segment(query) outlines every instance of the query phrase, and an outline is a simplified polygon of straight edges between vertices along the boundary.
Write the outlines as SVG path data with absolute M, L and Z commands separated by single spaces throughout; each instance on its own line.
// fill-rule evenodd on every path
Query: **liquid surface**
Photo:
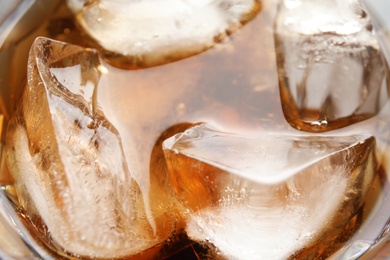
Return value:
M 286 136 L 300 136 L 304 138 L 314 134 L 297 131 L 287 121 L 281 107 L 285 104 L 295 104 L 290 100 L 280 99 L 274 42 L 273 21 L 276 16 L 276 1 L 263 1 L 263 8 L 255 18 L 222 42 L 205 52 L 180 61 L 146 69 L 128 71 L 113 67 L 100 58 L 96 52 L 71 45 L 47 40 L 35 43 L 36 52 L 30 54 L 28 91 L 23 100 L 7 137 L 11 166 L 38 167 L 30 171 L 13 170 L 19 185 L 19 203 L 40 236 L 56 244 L 51 248 L 63 254 L 78 256 L 111 257 L 132 256 L 136 257 L 157 256 L 164 257 L 173 254 L 165 248 L 174 247 L 169 241 L 183 240 L 189 245 L 182 235 L 186 227 L 180 213 L 183 209 L 173 192 L 167 177 L 169 172 L 162 149 L 162 142 L 173 135 L 182 132 L 200 122 L 206 122 L 222 132 L 239 134 L 246 137 L 257 138 L 270 133 Z M 361 166 L 373 176 L 375 170 L 374 188 L 369 190 L 365 208 L 347 217 L 338 231 L 343 232 L 340 244 L 324 249 L 308 242 L 302 252 L 303 245 L 285 251 L 287 255 L 303 256 L 325 250 L 327 255 L 334 253 L 346 240 L 350 239 L 357 226 L 363 231 L 352 242 L 361 239 L 375 239 L 384 225 L 372 225 L 381 209 L 382 194 L 377 191 L 385 188 L 387 167 L 389 131 L 388 125 L 389 111 L 388 101 L 371 114 L 371 119 L 331 132 L 331 136 L 373 136 L 377 144 L 375 151 L 377 162 L 375 169 L 366 162 Z M 65 8 L 49 23 L 43 24 L 40 29 L 46 35 L 55 39 L 84 46 L 96 46 L 74 23 Z M 194 231 L 205 216 L 220 217 L 205 210 L 204 214 L 187 221 L 193 239 L 202 243 L 205 236 Z M 107 230 L 102 237 L 96 238 L 91 222 L 98 223 Z M 90 211 L 103 212 L 75 221 L 76 211 L 85 216 Z M 217 247 L 216 252 L 220 252 L 224 246 L 217 241 L 211 241 L 210 248 Z M 84 198 L 94 206 L 88 208 L 82 208 Z M 139 227 L 143 232 L 134 232 L 130 227 Z M 65 214 L 51 214 L 47 209 L 54 210 Z M 206 233 L 213 228 L 206 225 L 203 229 Z M 24 176 L 27 172 L 34 172 L 29 179 Z M 134 238 L 144 242 L 132 244 Z M 114 212 L 101 210 L 103 208 L 114 209 Z M 122 178 L 130 185 L 123 186 Z M 64 232 L 68 238 L 57 235 Z M 130 212 L 135 212 L 143 216 L 135 216 Z M 13 148 L 18 149 L 18 154 L 13 153 Z M 363 199 L 363 192 L 356 198 Z M 220 235 L 227 231 L 222 227 Z M 77 231 L 86 235 L 81 238 Z M 39 206 L 33 204 L 47 201 Z M 66 49 L 74 51 L 52 51 Z M 65 221 L 59 223 L 57 217 Z M 72 192 L 79 189 L 81 193 Z

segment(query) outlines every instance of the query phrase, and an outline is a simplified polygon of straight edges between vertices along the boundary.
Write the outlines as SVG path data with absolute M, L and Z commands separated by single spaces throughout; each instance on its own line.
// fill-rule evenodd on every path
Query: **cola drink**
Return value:
M 12 73 L 2 76 L 3 158 L 0 179 L 3 189 L 30 233 L 49 254 L 69 258 L 126 258 L 143 259 L 170 258 L 219 259 L 265 257 L 269 259 L 347 257 L 361 255 L 384 236 L 388 216 L 386 202 L 389 128 L 388 71 L 368 15 L 356 1 L 335 1 L 337 8 L 325 1 L 188 1 L 170 0 L 171 7 L 151 1 L 137 1 L 124 8 L 123 1 L 70 1 L 46 6 L 47 13 L 16 40 L 8 37 L 1 52 Z M 303 20 L 301 14 L 308 10 L 312 13 Z M 136 10 L 133 16 L 126 16 L 127 10 Z

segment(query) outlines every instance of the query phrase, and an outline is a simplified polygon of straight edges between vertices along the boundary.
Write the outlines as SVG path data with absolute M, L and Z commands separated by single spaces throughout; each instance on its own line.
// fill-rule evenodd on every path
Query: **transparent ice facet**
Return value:
M 212 258 L 219 254 L 228 259 L 287 259 L 292 257 L 313 259 L 326 256 L 323 249 L 336 246 L 338 237 L 343 230 L 356 228 L 354 218 L 361 208 L 366 194 L 374 177 L 377 166 L 375 156 L 375 139 L 371 136 L 301 136 L 265 135 L 258 137 L 250 137 L 220 132 L 205 125 L 199 125 L 166 140 L 163 145 L 168 166 L 170 179 L 176 195 L 189 211 L 186 230 L 190 238 L 201 243 L 210 243 L 217 253 L 209 258 Z
M 294 128 L 315 132 L 321 132 L 342 127 L 372 117 L 378 113 L 387 99 L 388 93 L 386 78 L 386 65 L 384 61 L 369 17 L 357 0 L 334 0 L 330 1 L 318 0 L 283 0 L 280 4 L 275 27 L 275 39 L 280 87 L 284 113 L 287 120 Z
M 81 0 L 68 0 L 68 5 L 77 15 L 77 20 L 87 33 L 102 47 L 107 51 L 106 55 L 111 58 L 111 63 L 122 67 L 149 66 L 161 64 L 188 57 L 207 49 L 223 39 L 229 34 L 238 29 L 244 23 L 253 17 L 259 9 L 260 5 L 257 0 L 202 0 L 174 0 L 156 1 L 152 0 L 132 1 L 115 1 L 111 0 L 91 1 L 83 5 Z M 122 60 L 123 64 L 119 65 Z
M 31 49 L 28 67 L 28 80 L 21 104 L 7 132 L 7 154 L 9 167 L 14 177 L 20 206 L 23 212 L 36 228 L 40 236 L 59 251 L 72 255 L 96 258 L 111 258 L 136 255 L 161 243 L 169 237 L 175 227 L 173 222 L 166 219 L 162 228 L 155 224 L 161 216 L 153 214 L 154 222 L 150 222 L 151 212 L 146 212 L 142 192 L 127 166 L 119 133 L 106 117 L 100 108 L 96 98 L 101 74 L 105 71 L 101 64 L 96 51 L 44 38 L 37 38 Z

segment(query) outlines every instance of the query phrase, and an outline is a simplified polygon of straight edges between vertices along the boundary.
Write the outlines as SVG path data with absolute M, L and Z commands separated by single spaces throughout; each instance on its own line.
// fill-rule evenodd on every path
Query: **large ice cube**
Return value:
M 100 108 L 96 98 L 101 74 L 105 72 L 95 51 L 39 37 L 32 46 L 28 67 L 28 81 L 21 105 L 9 127 L 7 141 L 7 153 L 9 165 L 15 180 L 20 205 L 24 213 L 36 227 L 39 234 L 58 250 L 72 255 L 105 258 L 132 256 L 154 247 L 155 251 L 149 250 L 150 255 L 156 254 L 161 243 L 171 236 L 175 226 L 175 220 L 172 214 L 165 218 L 166 205 L 159 201 L 161 209 L 151 212 L 149 206 L 145 206 L 142 192 L 127 166 L 123 150 L 121 137 L 116 129 L 106 117 Z M 145 257 L 152 257 L 146 253 Z
M 375 147 L 375 139 L 371 136 L 300 136 L 266 135 L 259 137 L 248 137 L 220 132 L 203 125 L 199 125 L 166 140 L 163 145 L 168 166 L 170 179 L 177 196 L 190 211 L 187 223 L 187 232 L 190 238 L 203 243 L 210 242 L 226 259 L 286 259 L 293 256 L 313 259 L 318 257 L 323 253 L 323 249 L 334 246 L 337 238 L 361 207 L 376 170 Z
M 386 67 L 369 17 L 357 0 L 334 0 L 330 1 L 320 0 L 283 0 L 280 5 L 275 28 L 275 37 L 280 87 L 284 113 L 289 123 L 296 128 L 308 131 L 320 132 L 338 128 L 372 117 L 378 113 L 389 96 L 386 84 Z
M 110 62 L 120 67 L 148 66 L 162 64 L 193 55 L 212 46 L 237 29 L 256 14 L 260 7 L 260 3 L 256 0 L 202 0 L 174 0 L 156 1 L 152 0 L 132 1 L 114 1 L 110 0 L 90 1 L 83 5 L 87 1 L 73 0 L 68 0 L 69 7 L 77 14 L 77 20 L 87 33 L 99 43 L 107 52 L 103 52 L 110 58 Z

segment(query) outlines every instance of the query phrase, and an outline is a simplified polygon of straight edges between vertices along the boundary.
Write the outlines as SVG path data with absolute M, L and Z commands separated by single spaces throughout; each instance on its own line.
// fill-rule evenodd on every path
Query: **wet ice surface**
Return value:
M 172 127 L 183 122 L 218 121 L 232 129 L 248 129 L 249 124 L 255 129 L 284 127 L 282 113 L 274 109 L 279 107 L 274 71 L 273 53 L 260 51 L 274 46 L 271 41 L 261 41 L 261 48 L 257 49 L 259 43 L 250 39 L 264 39 L 264 33 L 254 35 L 253 31 L 266 32 L 265 27 L 258 23 L 249 30 L 243 30 L 241 35 L 232 42 L 222 44 L 207 53 L 174 63 L 145 70 L 127 71 L 116 69 L 99 60 L 96 52 L 67 44 L 48 40 L 35 46 L 30 58 L 32 69 L 36 61 L 40 66 L 39 72 L 29 72 L 30 81 L 37 80 L 27 90 L 26 97 L 38 96 L 39 100 L 33 98 L 24 100 L 6 139 L 15 141 L 9 148 L 9 162 L 19 187 L 20 206 L 31 220 L 32 225 L 39 226 L 41 235 L 46 236 L 60 247 L 58 251 L 68 254 L 102 257 L 129 256 L 172 238 L 172 231 L 179 232 L 181 218 L 175 215 L 175 203 L 164 185 L 168 182 L 165 178 L 166 168 L 161 148 L 155 144 L 160 135 L 166 138 L 185 129 Z M 97 212 L 103 208 L 109 217 L 118 215 L 118 207 L 114 206 L 121 199 L 119 178 L 123 171 L 110 173 L 112 164 L 118 166 L 123 162 L 116 155 L 123 156 L 126 192 L 133 194 L 128 189 L 132 187 L 140 196 L 119 206 L 130 208 L 135 203 L 139 213 L 133 226 L 122 228 L 127 217 L 116 219 L 117 228 L 113 228 L 111 219 L 100 219 L 100 212 L 82 219 L 77 213 L 85 194 L 99 193 L 91 198 L 80 212 Z M 44 150 L 31 145 L 30 139 L 46 148 L 54 147 L 49 142 L 65 149 L 69 142 L 69 151 L 61 153 L 55 149 L 53 157 L 58 163 L 50 164 L 59 167 L 65 163 L 70 165 L 52 172 L 50 168 L 41 170 L 27 167 L 36 164 L 40 167 L 39 161 L 30 164 L 36 153 L 42 154 Z M 88 182 L 80 197 L 71 194 L 67 185 L 68 176 L 75 183 L 80 182 L 81 187 Z M 72 63 L 68 62 L 68 49 L 80 54 Z M 79 166 L 92 167 L 93 174 L 89 177 L 78 173 L 88 169 Z M 38 210 L 31 205 L 40 203 L 45 197 L 53 199 L 43 202 Z M 67 221 L 73 213 L 81 219 L 77 222 Z M 257 71 L 268 71 L 269 78 L 263 79 Z M 61 157 L 73 153 L 82 153 L 68 160 Z M 42 122 L 35 121 L 35 115 L 41 115 Z M 69 209 L 69 216 L 62 214 L 64 208 Z M 266 105 L 267 109 L 256 106 L 260 102 Z M 270 60 L 271 62 L 260 63 L 256 61 Z M 131 213 L 127 220 L 134 221 Z M 96 181 L 98 186 L 88 185 Z M 151 256 L 159 256 L 158 251 Z
M 131 58 L 128 62 L 128 67 L 140 67 L 157 65 L 188 57 L 209 48 L 225 38 L 229 34 L 235 31 L 256 14 L 260 5 L 257 0 L 207 0 L 203 1 L 195 0 L 186 1 L 182 0 L 172 0 L 156 1 L 152 0 L 134 1 L 90 1 L 83 8 L 81 3 L 86 1 L 69 0 L 68 3 L 77 15 L 78 21 L 88 34 L 93 38 L 107 51 L 113 52 L 107 56 L 113 57 L 119 54 Z
M 28 216 L 38 226 L 41 217 L 56 246 L 77 255 L 109 258 L 134 255 L 146 250 L 163 241 L 169 236 L 174 228 L 174 224 L 169 217 L 164 217 L 164 229 L 156 224 L 167 209 L 153 212 L 153 217 L 145 208 L 140 188 L 133 178 L 125 159 L 121 138 L 117 130 L 109 121 L 96 103 L 97 87 L 102 72 L 98 55 L 95 51 L 38 37 L 32 48 L 29 63 L 28 85 L 23 97 L 23 101 L 9 131 L 8 158 L 10 168 L 14 175 L 21 205 Z
M 342 127 L 371 117 L 377 114 L 387 99 L 388 95 L 386 84 L 386 67 L 368 15 L 362 8 L 357 0 L 341 1 L 337 0 L 329 1 L 299 1 L 283 0 L 280 6 L 275 29 L 275 40 L 278 58 L 278 66 L 281 94 L 284 105 L 283 109 L 287 120 L 296 128 L 308 131 L 321 132 Z
M 361 207 L 365 196 L 373 179 L 377 167 L 374 154 L 375 146 L 375 138 L 368 136 L 346 136 L 346 137 L 263 135 L 259 137 L 248 137 L 220 132 L 205 125 L 198 125 L 165 141 L 163 145 L 168 165 L 170 179 L 176 194 L 182 203 L 190 210 L 186 230 L 191 239 L 203 243 L 211 243 L 219 253 L 228 259 L 253 259 L 259 256 L 268 259 L 286 259 L 293 256 L 316 258 L 323 253 L 322 249 L 330 246 Z
M 312 35 L 329 33 L 333 33 L 339 35 L 349 35 L 359 33 L 367 34 L 366 37 L 371 37 L 369 31 L 366 31 L 370 25 L 370 21 L 369 18 L 357 0 L 347 0 L 343 1 L 335 0 L 326 1 L 320 0 L 309 1 L 305 0 L 283 0 L 281 3 L 282 12 L 284 16 L 284 25 L 292 31 L 305 35 Z
M 86 159 L 101 172 L 100 163 L 110 166 L 110 156 L 114 154 L 123 155 L 127 169 L 126 173 L 128 184 L 140 193 L 140 222 L 134 223 L 134 234 L 120 233 L 106 227 L 104 238 L 110 238 L 109 242 L 97 250 L 92 246 L 97 244 L 96 240 L 103 241 L 95 232 L 103 222 L 112 228 L 110 219 L 99 219 L 96 225 L 91 225 L 96 219 L 91 216 L 85 221 L 81 221 L 86 225 L 82 231 L 91 231 L 87 237 L 81 237 L 77 242 L 61 241 L 62 228 L 51 225 L 48 234 L 66 249 L 68 253 L 90 254 L 97 257 L 106 256 L 130 255 L 154 245 L 170 236 L 176 217 L 174 213 L 176 209 L 165 186 L 166 167 L 161 148 L 162 141 L 178 132 L 182 132 L 194 122 L 209 122 L 226 132 L 238 132 L 243 135 L 248 134 L 265 134 L 270 131 L 276 134 L 283 132 L 283 136 L 303 134 L 290 127 L 282 114 L 275 67 L 274 45 L 271 28 L 265 25 L 272 24 L 274 6 L 273 1 L 265 1 L 264 8 L 255 20 L 234 33 L 229 39 L 203 53 L 181 61 L 142 70 L 127 71 L 114 68 L 101 61 L 96 62 L 96 54 L 83 56 L 83 62 L 62 68 L 61 62 L 50 68 L 50 74 L 55 77 L 54 81 L 45 78 L 44 82 L 48 87 L 53 83 L 68 94 L 60 96 L 64 118 L 69 122 L 80 117 L 80 123 L 76 120 L 68 133 L 78 128 L 78 123 L 86 131 L 69 139 L 73 147 L 69 151 L 88 151 L 79 159 Z M 37 125 L 32 119 L 37 113 L 31 111 L 29 120 L 16 121 L 20 128 L 8 132 L 11 137 L 15 131 L 18 135 L 15 149 L 18 151 L 19 169 L 14 169 L 16 176 L 20 173 L 39 172 L 28 179 L 19 178 L 20 190 L 24 191 L 23 185 L 28 186 L 32 194 L 38 194 L 33 198 L 29 198 L 29 191 L 20 192 L 21 206 L 26 207 L 34 225 L 41 227 L 41 220 L 35 217 L 37 210 L 29 208 L 32 200 L 39 201 L 54 197 L 53 201 L 44 202 L 38 213 L 49 217 L 43 220 L 54 224 L 57 213 L 50 215 L 45 209 L 58 207 L 62 202 L 45 187 L 58 184 L 57 188 L 64 184 L 57 182 L 59 174 L 47 175 L 47 171 L 42 172 L 35 169 L 25 170 L 19 167 L 31 165 L 29 159 L 35 152 L 26 140 L 34 138 Z M 93 192 L 97 190 L 99 194 L 96 199 L 92 198 L 90 212 L 96 212 L 100 208 L 113 209 L 111 196 L 115 196 L 117 181 L 110 182 L 98 173 L 99 188 L 89 186 Z M 374 119 L 358 129 L 350 128 L 346 136 L 364 132 L 379 134 L 384 140 L 388 139 L 388 116 L 385 112 L 381 119 L 384 127 L 379 133 L 374 129 L 378 121 Z M 98 166 L 90 159 L 101 153 L 100 149 L 106 151 Z M 100 137 L 98 144 L 107 144 L 107 149 L 89 143 L 91 137 Z M 48 45 L 42 48 L 42 54 L 33 54 L 40 57 L 52 52 Z M 27 130 L 27 139 L 25 132 L 24 121 L 32 123 L 33 131 Z M 76 232 L 79 227 L 70 222 L 63 225 Z M 284 172 L 283 166 L 269 160 L 269 167 L 278 167 Z M 104 127 L 96 128 L 97 132 L 91 131 L 96 125 L 89 122 L 102 122 Z M 81 103 L 75 107 L 70 97 L 75 97 Z M 79 176 L 81 182 L 87 180 L 96 181 L 96 179 Z M 199 219 L 194 215 L 192 227 L 198 225 Z M 92 53 L 88 50 L 74 47 L 82 53 Z M 215 212 L 211 212 L 209 219 L 216 219 Z M 95 62 L 87 63 L 90 57 L 95 57 Z M 37 102 L 33 107 L 47 107 Z M 122 143 L 122 148 L 108 145 Z M 80 199 L 74 198 L 76 210 Z M 144 228 L 137 229 L 137 224 L 145 224 Z M 113 160 L 114 165 L 120 165 L 120 160 Z M 274 150 L 284 154 L 286 149 Z M 53 59 L 62 60 L 64 54 Z M 61 119 L 53 116 L 54 123 Z M 146 230 L 145 240 L 140 237 Z M 144 242 L 132 244 L 139 239 Z M 119 228 L 122 222 L 118 220 L 117 224 Z M 280 143 L 290 141 L 281 139 Z M 77 175 L 79 167 L 73 172 Z M 94 85 L 98 81 L 98 90 Z M 93 103 L 95 94 L 97 103 Z M 128 236 L 125 241 L 120 238 Z M 66 105 L 68 101 L 73 105 Z M 108 206 L 102 206 L 107 202 Z

